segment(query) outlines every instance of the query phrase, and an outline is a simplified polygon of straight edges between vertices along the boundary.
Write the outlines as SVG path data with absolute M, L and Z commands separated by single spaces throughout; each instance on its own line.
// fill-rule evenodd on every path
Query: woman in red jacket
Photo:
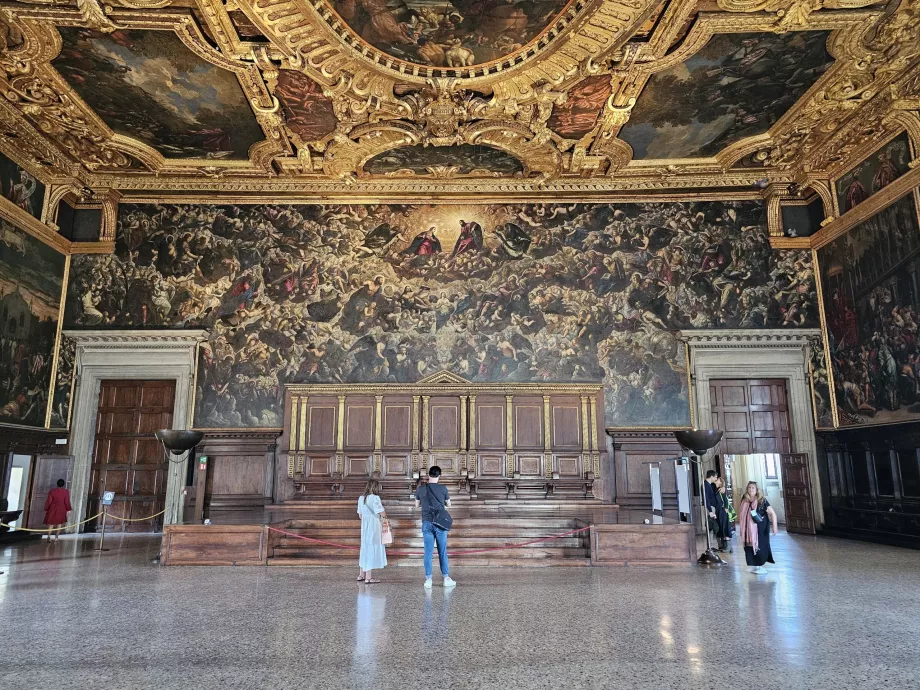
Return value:
M 59 527 L 65 525 L 67 520 L 67 513 L 72 510 L 69 496 L 69 492 L 65 487 L 65 482 L 62 478 L 57 481 L 57 488 L 50 490 L 45 505 L 45 513 L 44 524 L 50 528 Z M 47 536 L 50 542 L 53 535 L 49 533 Z M 59 532 L 53 536 L 55 539 L 59 539 Z

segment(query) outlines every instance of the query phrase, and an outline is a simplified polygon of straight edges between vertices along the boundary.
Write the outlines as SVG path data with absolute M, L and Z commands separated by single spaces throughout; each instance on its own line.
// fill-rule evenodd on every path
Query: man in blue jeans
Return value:
M 443 508 L 450 506 L 450 500 L 447 488 L 439 484 L 441 473 L 441 468 L 433 465 L 428 472 L 428 484 L 420 485 L 416 493 L 416 507 L 422 508 L 422 528 L 424 547 L 425 588 L 432 588 L 432 561 L 435 542 L 437 542 L 440 569 L 444 579 L 443 586 L 447 588 L 456 586 L 456 582 L 449 576 L 447 549 L 447 531 L 433 524 L 432 520 L 437 512 Z

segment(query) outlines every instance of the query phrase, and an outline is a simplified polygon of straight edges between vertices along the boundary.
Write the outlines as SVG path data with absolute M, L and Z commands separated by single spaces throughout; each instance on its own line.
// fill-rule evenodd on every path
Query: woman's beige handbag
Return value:
M 382 522 L 381 530 L 382 528 L 381 540 L 383 545 L 392 545 L 394 540 L 392 531 L 390 525 L 389 520 L 385 519 Z

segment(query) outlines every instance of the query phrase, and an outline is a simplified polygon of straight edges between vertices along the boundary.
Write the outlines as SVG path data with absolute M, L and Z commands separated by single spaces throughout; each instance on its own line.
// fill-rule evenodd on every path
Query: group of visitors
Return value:
M 770 532 L 778 534 L 777 515 L 755 481 L 748 482 L 740 504 L 740 515 L 735 513 L 734 507 L 726 492 L 724 481 L 715 470 L 707 470 L 704 486 L 704 499 L 708 514 L 708 529 L 716 534 L 721 552 L 732 552 L 730 542 L 734 535 L 736 522 L 745 553 L 746 562 L 751 572 L 761 574 L 766 572 L 765 563 L 775 563 L 770 546 Z
M 447 536 L 450 526 L 451 518 L 445 509 L 451 505 L 448 489 L 440 484 L 441 468 L 435 465 L 429 468 L 427 484 L 420 484 L 415 494 L 416 507 L 421 508 L 425 579 L 424 587 L 429 590 L 433 585 L 433 553 L 436 545 L 444 588 L 456 587 L 456 582 L 450 577 L 447 550 Z M 359 573 L 356 581 L 376 585 L 380 580 L 373 577 L 373 571 L 385 567 L 387 563 L 384 534 L 390 531 L 389 522 L 380 497 L 381 485 L 377 478 L 370 478 L 367 483 L 363 495 L 358 499 L 357 512 L 361 519 L 361 542 L 359 556 Z

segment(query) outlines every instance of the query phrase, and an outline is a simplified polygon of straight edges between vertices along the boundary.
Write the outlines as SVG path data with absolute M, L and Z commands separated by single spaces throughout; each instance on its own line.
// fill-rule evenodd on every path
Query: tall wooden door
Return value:
M 795 454 L 782 454 L 780 459 L 784 494 L 786 525 L 787 531 L 811 534 L 816 533 L 812 502 L 810 478 L 808 468 L 808 455 L 803 453 Z
M 712 412 L 713 428 L 722 430 L 724 434 L 720 449 L 723 454 L 791 453 L 791 443 L 786 395 L 786 381 L 781 379 L 710 380 L 710 401 Z
M 44 527 L 45 505 L 50 490 L 57 487 L 57 481 L 61 479 L 65 480 L 65 488 L 70 489 L 73 460 L 73 456 L 43 455 L 36 455 L 32 472 L 31 494 L 29 498 L 29 507 L 26 527 L 30 529 L 40 529 Z M 67 516 L 69 524 L 80 521 L 73 512 Z
M 101 495 L 106 491 L 115 491 L 115 501 L 107 510 L 106 530 L 155 532 L 162 523 L 162 516 L 137 522 L 129 522 L 117 518 L 139 518 L 155 514 L 164 509 L 168 464 L 162 446 L 154 436 L 155 430 L 171 428 L 174 408 L 175 381 L 110 380 L 101 382 L 89 499 L 89 515 L 99 512 Z

